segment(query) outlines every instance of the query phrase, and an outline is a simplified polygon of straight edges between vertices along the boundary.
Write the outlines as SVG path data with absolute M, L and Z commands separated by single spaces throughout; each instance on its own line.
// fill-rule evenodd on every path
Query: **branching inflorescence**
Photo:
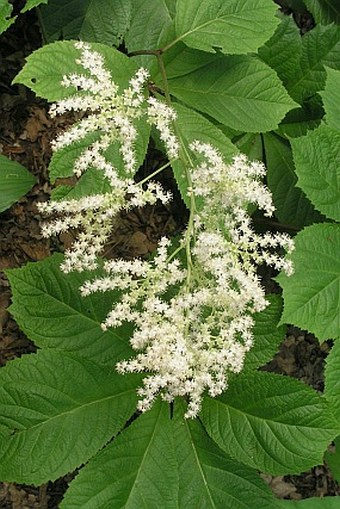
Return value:
M 120 291 L 120 297 L 102 324 L 103 330 L 119 326 L 126 321 L 135 323 L 130 343 L 137 353 L 135 357 L 118 363 L 118 372 L 147 372 L 139 392 L 140 398 L 138 408 L 143 411 L 149 409 L 158 393 L 168 402 L 181 395 L 188 399 L 187 417 L 197 417 L 204 392 L 216 397 L 227 388 L 229 372 L 241 372 L 246 352 L 253 346 L 253 313 L 263 310 L 267 304 L 257 273 L 257 265 L 266 263 L 291 275 L 292 265 L 276 252 L 279 247 L 290 253 L 295 245 L 286 234 L 258 234 L 253 230 L 247 208 L 251 202 L 270 216 L 274 209 L 270 193 L 261 180 L 266 171 L 261 163 L 248 161 L 244 155 L 236 156 L 231 164 L 226 164 L 218 150 L 197 139 L 186 148 L 194 164 L 184 160 L 190 179 L 188 189 L 191 205 L 189 225 L 175 248 L 165 236 L 161 239 L 155 256 L 150 260 L 111 260 L 104 263 L 104 276 L 84 283 L 81 289 L 82 296 L 114 289 Z M 79 178 L 90 166 L 104 173 L 112 191 L 99 195 L 85 196 L 78 200 L 61 200 L 39 205 L 42 212 L 57 217 L 43 227 L 43 235 L 50 236 L 73 228 L 79 232 L 73 247 L 66 252 L 62 268 L 64 272 L 96 269 L 98 257 L 109 237 L 114 218 L 120 210 L 137 207 L 160 200 L 165 203 L 172 197 L 157 183 L 149 180 L 144 187 L 132 179 L 137 168 L 134 146 L 137 133 L 136 120 L 144 118 L 158 129 L 170 160 L 180 157 L 180 142 L 175 134 L 176 113 L 171 106 L 153 97 L 147 98 L 143 89 L 149 74 L 141 67 L 130 81 L 130 87 L 120 92 L 105 66 L 103 57 L 87 44 L 79 42 L 76 46 L 80 52 L 79 63 L 87 73 L 65 76 L 62 83 L 65 87 L 76 87 L 81 92 L 52 106 L 51 113 L 58 114 L 71 110 L 86 111 L 87 115 L 68 131 L 59 136 L 53 144 L 53 150 L 59 150 L 95 131 L 99 138 L 85 150 L 75 162 L 74 172 Z M 125 172 L 119 172 L 105 156 L 105 151 L 113 143 L 118 144 Z

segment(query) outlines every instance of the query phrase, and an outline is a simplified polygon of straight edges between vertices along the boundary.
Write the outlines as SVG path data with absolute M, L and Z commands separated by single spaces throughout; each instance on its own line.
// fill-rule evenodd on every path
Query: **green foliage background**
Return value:
M 340 191 L 340 12 L 337 1 L 304 0 L 305 7 L 313 14 L 317 26 L 302 36 L 292 16 L 278 14 L 275 2 L 259 0 L 166 0 L 50 1 L 38 11 L 46 44 L 31 55 L 15 80 L 49 101 L 59 100 L 74 92 L 59 86 L 63 75 L 80 70 L 76 64 L 77 52 L 72 41 L 55 39 L 81 39 L 93 42 L 93 48 L 101 52 L 115 82 L 124 88 L 139 65 L 148 67 L 154 85 L 162 92 L 166 84 L 153 53 L 161 48 L 170 93 L 178 115 L 177 130 L 185 144 L 198 137 L 217 146 L 228 162 L 240 149 L 251 158 L 262 158 L 268 169 L 268 181 L 276 207 L 276 218 L 283 228 L 295 233 L 296 249 L 292 255 L 295 275 L 276 277 L 283 290 L 283 314 L 279 296 L 270 296 L 271 305 L 256 317 L 255 346 L 249 354 L 242 375 L 233 377 L 226 393 L 216 399 L 205 397 L 201 416 L 192 422 L 183 419 L 185 403 L 179 400 L 170 407 L 160 400 L 146 415 L 134 415 L 140 376 L 119 376 L 115 371 L 116 361 L 131 355 L 129 325 L 103 333 L 100 326 L 117 294 L 80 298 L 79 287 L 87 274 L 65 276 L 59 270 L 61 255 L 8 272 L 13 294 L 11 312 L 21 328 L 41 350 L 37 353 L 9 363 L 0 373 L 0 476 L 1 480 L 38 484 L 54 479 L 84 465 L 62 502 L 62 509 L 87 508 L 242 508 L 333 509 L 335 502 L 331 498 L 293 502 L 276 500 L 257 472 L 276 475 L 299 473 L 321 462 L 328 444 L 340 433 L 339 393 L 340 275 L 339 249 Z M 334 340 L 325 375 L 325 393 L 321 395 L 297 380 L 257 370 L 274 356 L 284 333 L 285 322 L 310 330 L 321 340 Z M 53 156 L 50 168 L 51 181 L 71 174 L 75 158 L 94 140 L 95 134 Z M 56 188 L 54 196 L 80 197 L 93 192 L 105 192 L 105 182 L 96 180 L 90 169 L 73 188 Z M 137 151 L 138 161 L 143 162 L 151 132 L 147 126 L 140 124 Z M 0 0 L 1 31 L 14 22 L 10 3 Z M 187 186 L 180 163 L 172 165 L 179 189 L 185 199 Z M 338 451 L 328 460 L 337 473 L 340 460 Z M 32 183 L 22 178 L 22 189 L 10 199 L 16 200 Z M 119 155 L 112 146 L 111 154 L 119 168 Z M 38 6 L 39 2 L 27 2 L 24 10 Z M 123 42 L 129 56 L 117 49 Z

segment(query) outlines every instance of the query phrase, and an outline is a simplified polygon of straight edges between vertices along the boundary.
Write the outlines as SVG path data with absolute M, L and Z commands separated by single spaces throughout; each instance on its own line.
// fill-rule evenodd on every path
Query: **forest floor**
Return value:
M 9 285 L 3 270 L 22 266 L 27 263 L 44 259 L 55 251 L 67 248 L 72 240 L 70 234 L 61 235 L 56 242 L 42 238 L 40 233 L 41 219 L 36 207 L 36 202 L 48 199 L 51 189 L 48 179 L 47 170 L 50 157 L 50 142 L 70 121 L 68 117 L 49 118 L 47 105 L 24 87 L 11 85 L 12 80 L 24 64 L 24 58 L 41 45 L 39 30 L 33 15 L 27 14 L 19 19 L 0 39 L 0 153 L 20 163 L 36 176 L 37 182 L 32 191 L 0 216 L 0 368 L 15 358 L 34 352 L 36 348 L 19 329 L 7 310 L 11 297 Z M 153 251 L 161 235 L 172 235 L 181 229 L 186 219 L 186 209 L 175 195 L 175 204 L 169 208 L 155 206 L 132 212 L 122 217 L 120 226 L 110 244 L 110 251 L 125 257 L 144 256 Z M 320 345 L 313 336 L 295 328 L 290 328 L 276 357 L 265 369 L 295 377 L 312 386 L 319 391 L 323 391 L 323 376 L 324 362 L 330 348 L 327 342 Z M 56 509 L 74 473 L 39 487 L 18 485 L 14 483 L 0 483 L 0 508 L 13 509 Z M 332 478 L 326 465 L 320 465 L 303 474 L 280 477 L 262 476 L 279 498 L 297 499 L 330 495 L 340 495 L 340 488 Z M 142 171 L 152 171 L 152 165 L 156 164 L 157 154 Z M 166 185 L 173 190 L 170 174 Z

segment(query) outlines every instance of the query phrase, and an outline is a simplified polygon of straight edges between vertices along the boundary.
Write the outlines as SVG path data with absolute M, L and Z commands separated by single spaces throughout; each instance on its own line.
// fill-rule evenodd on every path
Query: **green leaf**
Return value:
M 76 353 L 82 356 L 90 358 L 100 363 L 108 363 L 112 366 L 120 359 L 130 356 L 132 352 L 128 340 L 132 330 L 131 325 L 125 325 L 121 327 L 103 332 L 100 326 L 107 314 L 111 310 L 113 301 L 119 298 L 119 293 L 94 294 L 85 298 L 80 295 L 79 288 L 84 281 L 96 275 L 100 275 L 102 271 L 65 274 L 61 272 L 60 267 L 63 257 L 57 254 L 38 263 L 30 263 L 21 268 L 7 271 L 13 293 L 12 304 L 9 309 L 20 327 L 38 346 Z
M 16 19 L 18 17 L 16 16 L 11 17 L 12 12 L 13 8 L 12 4 L 9 3 L 8 0 L 0 0 L 0 34 L 9 28 Z M 45 3 L 49 0 L 27 0 L 26 5 L 22 8 L 21 13 L 23 13 L 41 4 L 41 3 Z
M 303 136 L 310 130 L 314 129 L 320 125 L 325 113 L 320 100 L 319 96 L 312 96 L 309 100 L 304 102 L 301 107 L 289 111 L 280 125 L 277 130 L 280 135 L 289 139 L 292 138 Z
M 169 415 L 169 404 L 157 402 L 152 409 L 139 417 L 111 443 L 83 468 L 81 472 L 71 484 L 61 505 L 61 509 L 74 509 L 78 508 L 97 509 L 108 508 L 112 509 L 125 508 L 132 508 L 165 509 L 178 507 L 177 502 L 178 477 L 177 464 L 174 452 L 172 425 Z
M 265 310 L 254 315 L 255 325 L 253 329 L 254 341 L 254 345 L 246 355 L 243 370 L 255 370 L 270 361 L 277 352 L 280 344 L 284 338 L 285 330 L 282 326 L 278 327 L 282 310 L 282 300 L 279 295 L 272 294 L 267 296 L 266 297 L 270 304 Z
M 235 143 L 239 149 L 241 153 L 246 154 L 249 159 L 258 161 L 262 160 L 263 156 L 263 151 L 261 135 L 257 133 L 245 133 L 240 136 L 236 136 L 234 140 Z
M 331 351 L 326 360 L 325 379 L 325 396 L 331 403 L 333 412 L 340 425 L 340 383 L 339 379 L 340 359 L 340 342 L 336 341 L 333 346 Z M 334 479 L 338 482 L 340 481 L 340 436 L 334 439 L 335 452 L 326 451 L 325 456 L 326 461 L 331 470 Z
M 225 57 L 221 54 L 215 54 L 208 53 L 187 47 L 182 43 L 178 43 L 168 51 L 164 53 L 164 63 L 166 70 L 167 78 L 171 79 L 186 75 L 200 69 L 205 66 L 218 61 Z M 153 79 L 163 87 L 164 87 L 160 70 L 158 69 L 153 75 Z
M 177 114 L 176 124 L 177 134 L 186 147 L 195 140 L 199 140 L 205 143 L 209 143 L 218 149 L 226 162 L 231 162 L 233 156 L 239 152 L 237 148 L 223 132 L 211 122 L 203 116 L 193 110 L 174 102 L 173 106 Z M 190 199 L 188 198 L 187 189 L 188 186 L 185 174 L 185 169 L 181 161 L 178 159 L 171 164 L 174 171 L 175 178 L 183 199 L 187 206 L 190 207 Z
M 289 94 L 297 101 L 301 103 L 325 87 L 326 73 L 324 66 L 328 66 L 334 69 L 340 69 L 340 27 L 335 25 L 322 26 L 318 25 L 302 37 L 302 52 L 299 64 L 296 69 L 292 69 L 290 78 L 286 84 Z
M 219 122 L 237 130 L 248 132 L 263 132 L 277 128 L 279 123 L 287 112 L 296 105 L 286 92 L 274 71 L 256 57 L 252 56 L 230 56 L 219 58 L 215 61 L 181 77 L 170 79 L 169 84 L 170 92 L 188 105 L 210 115 Z
M 273 36 L 257 51 L 261 59 L 269 66 L 275 70 L 282 81 L 285 84 L 288 80 L 293 78 L 296 67 L 298 66 L 302 50 L 302 39 L 298 28 L 292 16 L 288 16 L 282 14 L 278 17 L 281 21 Z
M 23 9 L 22 8 L 21 13 L 23 13 L 36 7 L 42 4 L 46 4 L 49 0 L 27 0 L 25 5 Z
M 333 129 L 325 125 L 321 125 L 316 130 L 308 132 L 305 137 L 292 139 L 291 142 L 296 170 L 296 173 L 298 177 L 297 186 L 301 188 L 316 208 L 327 217 L 340 221 L 340 132 Z
M 16 20 L 17 16 L 11 17 L 13 6 L 7 2 L 9 1 L 7 0 L 0 0 L 0 34 L 7 30 L 12 24 Z
M 340 360 L 340 342 L 336 340 L 332 347 L 331 351 L 326 360 L 325 377 L 325 389 L 324 394 L 327 399 L 332 405 L 332 410 L 340 425 L 340 380 L 339 376 Z
M 329 126 L 340 131 L 340 71 L 325 67 L 327 76 L 326 83 L 324 91 L 320 92 L 323 102 L 326 114 L 325 120 Z
M 329 411 L 327 403 L 313 389 L 294 379 L 265 372 L 250 372 L 233 378 L 227 391 L 221 396 L 215 399 L 207 397 L 203 400 L 202 421 L 212 439 L 229 455 L 249 466 L 274 475 L 301 472 L 322 461 L 325 448 L 336 434 L 336 423 Z
M 296 500 L 279 500 L 279 508 L 284 509 L 338 509 L 340 500 L 339 501 L 339 496 L 329 496 L 321 498 L 313 497 L 307 499 L 295 501 Z
M 102 172 L 92 168 L 89 168 L 81 177 L 75 186 L 67 185 L 60 185 L 53 189 L 51 195 L 51 199 L 58 201 L 64 199 L 80 199 L 81 197 L 99 194 L 103 194 L 113 191 L 108 181 Z
M 0 428 L 1 432 L 0 452 L 1 456 L 0 475 L 1 480 L 38 484 L 53 480 L 71 471 L 89 459 L 114 435 L 120 430 L 134 411 L 136 403 L 136 385 L 141 381 L 139 376 L 122 376 L 117 374 L 112 367 L 103 367 L 83 358 L 72 356 L 63 352 L 42 351 L 11 362 L 0 371 Z
M 334 339 L 340 336 L 339 296 L 340 264 L 339 256 L 340 248 L 340 225 L 324 223 L 310 226 L 306 228 L 295 237 L 295 250 L 291 256 L 294 266 L 295 273 L 289 277 L 282 273 L 276 278 L 283 289 L 284 301 L 284 309 L 281 323 L 290 323 L 314 333 L 321 340 Z
M 338 0 L 303 0 L 309 12 L 311 12 L 316 23 L 327 25 L 333 22 L 340 24 L 340 6 Z
M 277 9 L 274 3 L 258 0 L 231 0 L 224 2 L 217 0 L 178 0 L 175 21 L 177 40 L 181 40 L 188 46 L 209 52 L 214 52 L 218 49 L 224 53 L 235 54 L 254 52 L 272 35 L 278 23 L 275 14 Z
M 66 88 L 60 85 L 64 75 L 74 72 L 86 74 L 82 66 L 76 63 L 81 51 L 74 47 L 74 41 L 59 41 L 44 46 L 28 56 L 27 61 L 24 67 L 12 82 L 26 85 L 39 96 L 51 101 L 56 101 L 73 95 L 75 91 L 74 87 Z M 125 55 L 117 50 L 106 45 L 96 43 L 92 43 L 91 48 L 96 51 L 100 52 L 104 57 L 106 66 L 111 72 L 114 82 L 121 88 L 128 86 L 129 79 L 136 70 L 135 64 Z
M 156 50 L 174 38 L 173 33 L 173 20 L 175 5 L 175 0 L 150 2 L 150 0 L 133 0 L 133 6 L 130 26 L 124 41 L 129 53 L 143 49 L 152 50 Z M 152 74 L 158 70 L 158 66 L 155 55 L 139 55 L 132 58 L 137 62 L 138 66 L 143 66 L 149 69 Z
M 148 509 L 184 509 L 198 507 L 209 509 L 224 509 L 228 507 L 235 509 L 277 509 L 276 501 L 268 488 L 254 471 L 231 460 L 213 443 L 197 420 L 188 422 L 183 418 L 184 404 L 180 401 L 176 401 L 174 416 L 170 418 L 169 407 L 166 403 L 156 402 L 152 409 L 137 419 L 87 465 L 73 482 L 61 505 L 61 509 L 75 509 L 79 508 L 96 509 L 137 508 L 144 507 Z
M 300 229 L 302 227 L 322 220 L 322 216 L 318 213 L 305 195 L 300 189 L 296 187 L 297 179 L 293 160 L 292 151 L 287 141 L 271 133 L 266 133 L 263 137 L 266 157 L 267 175 L 267 179 L 268 185 L 272 193 L 273 199 L 276 209 L 275 214 L 281 223 Z
M 255 471 L 229 458 L 222 451 L 209 437 L 198 419 L 192 420 L 183 420 L 184 406 L 183 401 L 179 401 L 175 403 L 174 428 L 174 440 L 179 470 L 179 490 L 178 509 L 196 508 L 213 509 L 277 509 L 276 501 L 269 489 Z
M 329 467 L 330 468 L 333 479 L 337 481 L 339 484 L 340 480 L 340 436 L 339 436 L 335 438 L 334 442 L 335 450 L 334 452 L 328 451 L 326 451 L 325 456 L 325 460 Z
M 4 211 L 30 190 L 36 181 L 33 175 L 29 172 L 21 165 L 15 161 L 13 161 L 2 155 L 0 155 L 0 212 Z
M 49 166 L 49 176 L 51 183 L 55 183 L 56 179 L 70 177 L 74 175 L 74 165 L 76 161 L 88 146 L 89 146 L 100 138 L 100 134 L 98 131 L 89 133 L 81 139 L 74 142 L 73 143 L 62 148 L 53 153 L 51 159 Z
M 130 22 L 131 12 L 131 0 L 97 0 L 94 2 L 90 0 L 49 0 L 47 5 L 41 9 L 41 21 L 47 41 L 51 42 L 62 36 L 63 39 L 74 39 L 78 38 L 90 42 L 96 42 L 106 44 L 110 46 L 117 46 L 121 43 Z

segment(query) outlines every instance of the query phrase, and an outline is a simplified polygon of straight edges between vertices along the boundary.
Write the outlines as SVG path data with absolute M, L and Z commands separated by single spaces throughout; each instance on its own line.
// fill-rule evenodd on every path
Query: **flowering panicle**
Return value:
M 58 218 L 43 226 L 43 236 L 55 235 L 73 228 L 80 232 L 70 251 L 66 251 L 62 268 L 65 272 L 91 270 L 97 266 L 97 258 L 107 241 L 114 224 L 114 218 L 119 211 L 154 203 L 159 200 L 166 204 L 172 196 L 163 190 L 161 184 L 149 182 L 143 187 L 134 183 L 131 177 L 136 168 L 135 146 L 137 131 L 133 121 L 146 115 L 146 122 L 166 127 L 167 137 L 171 140 L 171 123 L 175 115 L 174 111 L 155 99 L 152 104 L 155 111 L 150 111 L 150 119 L 143 89 L 149 73 L 141 67 L 130 80 L 128 88 L 119 93 L 119 88 L 112 79 L 110 72 L 106 69 L 103 55 L 91 49 L 88 43 L 78 42 L 74 46 L 80 50 L 80 58 L 76 61 L 84 70 L 86 74 L 73 73 L 64 76 L 61 84 L 67 88 L 72 87 L 78 89 L 78 93 L 59 101 L 50 108 L 51 116 L 61 114 L 67 111 L 84 111 L 88 114 L 72 127 L 57 137 L 52 146 L 54 151 L 58 151 L 92 134 L 98 138 L 88 146 L 75 161 L 73 170 L 78 179 L 90 167 L 102 171 L 112 190 L 104 194 L 85 197 L 79 200 L 62 200 L 38 205 L 41 212 L 51 215 L 55 214 Z M 112 163 L 105 158 L 105 151 L 114 143 L 118 144 L 123 163 L 125 178 L 119 173 Z M 172 145 L 171 156 L 176 157 L 175 149 Z
M 134 207 L 142 207 L 148 204 L 155 204 L 158 199 L 165 204 L 172 198 L 169 192 L 164 192 L 160 184 L 150 181 L 144 189 L 130 180 L 126 180 L 122 186 L 118 186 L 111 192 L 99 195 L 86 196 L 78 200 L 62 200 L 39 204 L 39 210 L 46 215 L 55 214 L 58 218 L 42 226 L 42 233 L 44 237 L 59 234 L 72 228 L 80 231 L 71 249 L 65 251 L 65 259 L 61 267 L 64 272 L 76 271 L 93 270 L 97 267 L 98 263 L 97 257 L 103 249 L 112 231 L 117 214 L 123 210 L 128 210 Z
M 219 232 L 230 244 L 228 252 L 235 252 L 241 263 L 243 268 L 249 267 L 253 269 L 253 264 L 259 265 L 264 262 L 269 265 L 273 265 L 277 270 L 283 270 L 288 274 L 292 273 L 291 261 L 287 260 L 267 249 L 281 247 L 290 253 L 294 248 L 294 244 L 291 238 L 286 234 L 272 234 L 259 235 L 255 233 L 251 226 L 251 219 L 247 213 L 247 208 L 250 202 L 256 205 L 268 216 L 272 216 L 274 209 L 270 192 L 264 185 L 260 179 L 265 173 L 265 168 L 261 162 L 249 162 L 244 154 L 235 156 L 232 164 L 228 165 L 224 163 L 222 158 L 218 151 L 209 145 L 195 141 L 190 146 L 191 150 L 199 156 L 203 156 L 203 161 L 192 171 L 193 194 L 204 198 L 204 207 L 196 215 L 196 225 L 203 224 L 205 229 Z
M 149 73 L 141 67 L 130 81 L 130 86 L 119 95 L 119 88 L 112 80 L 110 73 L 105 67 L 103 56 L 91 49 L 89 44 L 81 42 L 75 44 L 76 48 L 81 50 L 81 56 L 77 63 L 83 67 L 91 76 L 75 73 L 65 76 L 62 81 L 62 85 L 67 88 L 74 87 L 83 93 L 61 100 L 51 107 L 50 111 L 52 115 L 60 114 L 66 111 L 87 111 L 88 115 L 77 123 L 74 127 L 57 137 L 52 146 L 54 150 L 58 150 L 78 140 L 82 139 L 88 134 L 96 131 L 100 133 L 100 140 L 84 152 L 81 157 L 81 162 L 76 163 L 75 172 L 78 177 L 92 162 L 96 168 L 96 161 L 92 161 L 95 152 L 97 156 L 106 150 L 110 144 L 117 142 L 119 144 L 125 170 L 129 175 L 136 170 L 136 160 L 133 146 L 137 135 L 134 120 L 140 118 L 143 114 L 142 104 L 145 100 L 143 89 Z
M 64 76 L 61 83 L 65 88 L 75 87 L 79 92 L 70 97 L 60 100 L 50 108 L 50 115 L 62 114 L 66 111 L 84 111 L 89 114 L 67 131 L 57 137 L 51 146 L 55 151 L 82 139 L 90 133 L 97 132 L 99 136 L 99 140 L 84 151 L 75 164 L 74 172 L 78 177 L 90 166 L 103 170 L 107 177 L 114 180 L 113 174 L 116 170 L 110 163 L 106 162 L 103 154 L 111 144 L 118 143 L 124 166 L 125 172 L 129 175 L 136 171 L 136 159 L 134 145 L 137 135 L 137 131 L 134 124 L 135 120 L 145 116 L 148 122 L 163 130 L 166 145 L 169 149 L 170 158 L 177 158 L 178 148 L 170 125 L 175 116 L 175 111 L 154 98 L 148 100 L 148 108 L 145 108 L 146 101 L 143 89 L 149 76 L 148 71 L 143 68 L 138 69 L 134 76 L 130 80 L 128 88 L 119 93 L 119 88 L 112 79 L 110 72 L 106 69 L 103 56 L 91 49 L 89 43 L 77 42 L 74 46 L 81 51 L 81 55 L 77 62 L 91 76 L 74 73 Z
M 80 289 L 84 297 L 96 292 L 118 290 L 120 296 L 102 324 L 103 331 L 130 321 L 136 325 L 129 342 L 137 354 L 132 358 L 119 362 L 117 368 L 120 373 L 143 372 L 147 374 L 138 392 L 140 397 L 138 408 L 142 411 L 148 410 L 159 393 L 166 402 L 183 395 L 188 401 L 186 417 L 197 417 L 205 391 L 213 397 L 227 389 L 229 373 L 239 373 L 242 369 L 245 356 L 253 344 L 253 313 L 265 309 L 267 302 L 257 272 L 257 265 L 266 263 L 291 275 L 293 266 L 276 251 L 281 248 L 290 253 L 295 245 L 286 234 L 259 234 L 254 231 L 247 210 L 249 203 L 254 203 L 270 217 L 274 210 L 270 193 L 261 180 L 266 173 L 262 163 L 248 161 L 244 155 L 236 156 L 231 164 L 226 164 L 218 151 L 208 144 L 195 140 L 188 148 L 196 165 L 187 167 L 191 207 L 188 225 L 176 249 L 164 236 L 160 241 L 155 256 L 150 260 L 111 260 L 105 262 L 103 276 L 85 282 Z M 39 206 L 42 212 L 55 218 L 42 228 L 45 237 L 74 228 L 78 233 L 74 246 L 66 252 L 62 267 L 64 271 L 92 269 L 97 266 L 97 258 L 108 239 L 116 216 L 120 210 L 140 206 L 160 200 L 165 203 L 171 198 L 159 184 L 149 181 L 144 188 L 130 178 L 136 166 L 134 147 L 136 136 L 135 120 L 145 116 L 146 121 L 157 127 L 170 160 L 178 157 L 180 143 L 171 127 L 177 116 L 172 108 L 154 98 L 144 99 L 143 87 L 148 76 L 147 71 L 139 69 L 130 81 L 129 87 L 121 93 L 105 66 L 103 57 L 86 43 L 76 43 L 81 55 L 78 62 L 87 73 L 64 76 L 64 87 L 76 87 L 81 93 L 59 102 L 50 109 L 54 115 L 69 110 L 86 110 L 88 115 L 54 142 L 54 150 L 58 150 L 94 132 L 99 135 L 75 162 L 74 171 L 78 178 L 91 166 L 103 172 L 111 187 L 111 192 L 70 200 L 53 201 Z M 111 162 L 106 159 L 105 152 L 112 143 L 118 143 L 125 171 L 125 178 L 121 177 Z
M 253 313 L 263 310 L 268 305 L 256 271 L 258 264 L 266 262 L 291 274 L 292 266 L 272 250 L 280 246 L 290 253 L 294 246 L 290 238 L 283 234 L 255 234 L 245 208 L 251 202 L 255 203 L 269 215 L 274 211 L 270 194 L 260 180 L 264 173 L 263 164 L 248 162 L 244 156 L 235 157 L 232 164 L 226 165 L 213 147 L 195 141 L 189 148 L 203 160 L 192 171 L 192 195 L 205 197 L 203 207 L 195 213 L 194 233 L 191 239 L 190 269 L 174 259 L 169 251 L 170 242 L 163 238 L 152 262 L 137 260 L 130 261 L 114 260 L 104 264 L 105 276 L 84 284 L 81 289 L 83 296 L 99 291 L 121 290 L 122 294 L 102 325 L 103 329 L 120 326 L 124 321 L 133 322 L 136 326 L 129 343 L 139 353 L 131 359 L 120 362 L 117 367 L 120 372 L 149 372 L 138 392 L 141 398 L 137 407 L 143 411 L 149 409 L 159 392 L 166 401 L 171 401 L 177 396 L 186 396 L 189 400 L 186 417 L 195 417 L 200 409 L 202 397 L 205 391 L 215 397 L 228 387 L 228 373 L 241 371 L 246 353 L 253 344 Z M 185 248 L 186 231 L 179 249 Z M 171 289 L 172 298 L 166 298 L 167 292 Z

